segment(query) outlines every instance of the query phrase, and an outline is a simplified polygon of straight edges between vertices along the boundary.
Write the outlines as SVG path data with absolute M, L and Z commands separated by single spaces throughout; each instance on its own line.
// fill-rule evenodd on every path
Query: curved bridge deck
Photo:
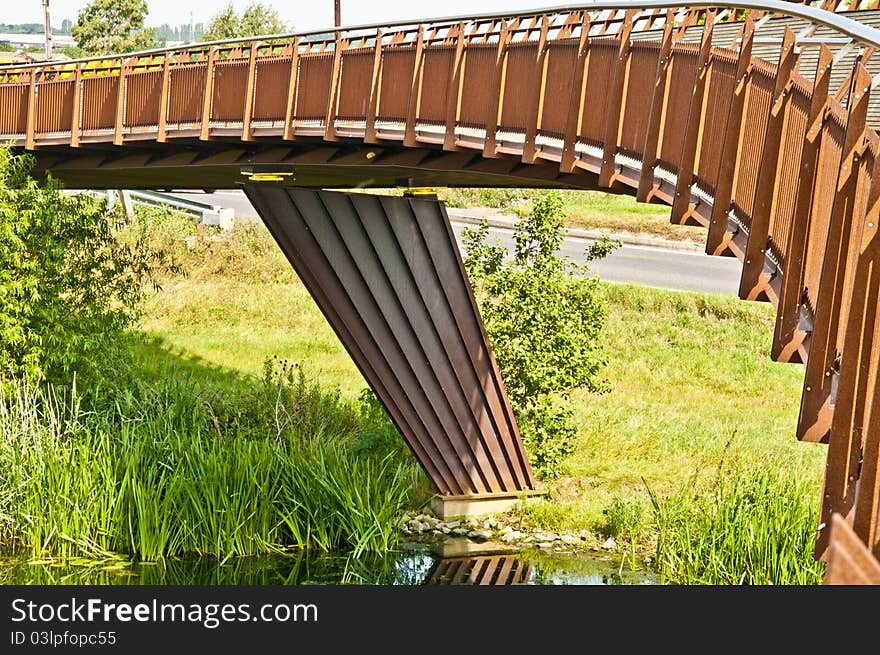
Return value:
M 873 53 L 880 43 L 877 12 L 834 13 L 773 0 L 689 8 L 686 3 L 646 0 L 641 3 L 605 2 L 578 9 L 348 29 L 329 34 L 307 34 L 198 45 L 180 49 L 37 66 L 0 68 L 0 139 L 36 153 L 39 166 L 75 188 L 216 188 L 278 176 L 288 187 L 505 186 L 600 188 L 671 206 L 671 222 L 706 227 L 706 253 L 742 259 L 741 298 L 771 302 L 778 309 L 772 344 L 773 359 L 805 363 L 806 373 L 797 434 L 803 440 L 829 442 L 829 463 L 816 554 L 825 554 L 832 515 L 840 514 L 875 554 L 880 553 L 880 409 L 877 371 L 880 349 L 877 297 L 880 286 L 880 169 L 879 106 L 871 102 Z M 272 209 L 289 201 L 265 197 L 263 219 L 282 226 Z M 248 184 L 249 195 L 260 196 L 259 184 Z M 502 492 L 488 483 L 480 492 Z M 527 464 L 518 475 L 530 480 Z M 518 433 L 508 447 L 518 449 Z

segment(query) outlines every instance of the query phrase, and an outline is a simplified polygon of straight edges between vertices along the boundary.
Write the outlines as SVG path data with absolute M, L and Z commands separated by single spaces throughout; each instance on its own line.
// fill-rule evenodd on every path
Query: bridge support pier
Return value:
M 463 266 L 444 205 L 435 199 L 393 197 L 292 188 L 270 183 L 247 183 L 243 189 L 436 488 L 444 515 L 465 508 L 464 513 L 476 513 L 488 507 L 502 508 L 501 500 L 513 500 L 536 491 L 536 482 L 524 450 L 519 432 Z

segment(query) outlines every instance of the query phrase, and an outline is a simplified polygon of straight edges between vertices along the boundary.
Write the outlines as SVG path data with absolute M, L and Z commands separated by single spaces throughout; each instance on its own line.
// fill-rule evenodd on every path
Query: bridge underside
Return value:
M 107 147 L 72 151 L 67 148 L 37 150 L 36 173 L 49 171 L 69 188 L 144 189 L 203 189 L 234 188 L 247 181 L 251 173 L 283 173 L 287 185 L 310 188 L 477 187 L 601 189 L 597 174 L 587 171 L 561 173 L 557 162 L 522 163 L 521 158 L 507 157 L 486 160 L 479 151 L 452 152 L 428 148 L 405 148 L 399 145 L 330 144 L 320 141 L 282 145 L 276 140 L 243 148 L 240 141 L 227 144 L 212 142 L 175 143 L 152 149 L 146 147 L 118 149 Z M 621 187 L 621 192 L 635 191 Z

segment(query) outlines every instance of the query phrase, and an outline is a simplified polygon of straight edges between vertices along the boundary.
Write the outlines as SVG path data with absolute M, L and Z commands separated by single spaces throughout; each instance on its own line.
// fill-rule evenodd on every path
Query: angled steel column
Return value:
M 537 486 L 465 273 L 444 205 L 436 200 L 340 193 L 249 182 L 244 187 L 246 193 L 441 495 L 492 498 L 532 491 Z

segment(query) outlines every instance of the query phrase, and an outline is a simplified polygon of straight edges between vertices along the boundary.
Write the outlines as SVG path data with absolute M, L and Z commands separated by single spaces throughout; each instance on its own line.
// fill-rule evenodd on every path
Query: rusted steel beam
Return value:
M 831 541 L 824 581 L 825 585 L 875 585 L 880 584 L 880 564 L 855 533 L 844 518 L 835 514 L 832 519 L 831 532 Z
M 691 201 L 691 188 L 693 183 L 699 144 L 703 136 L 701 129 L 703 122 L 703 106 L 708 85 L 710 68 L 711 48 L 715 11 L 707 11 L 705 16 L 699 56 L 697 62 L 697 71 L 687 119 L 685 134 L 678 172 L 675 192 L 670 218 L 671 224 L 686 225 L 702 225 L 693 216 L 694 207 Z
M 723 138 L 723 153 L 715 192 L 712 212 L 707 234 L 705 253 L 712 255 L 721 255 L 728 252 L 729 233 L 728 229 L 728 215 L 733 195 L 733 187 L 743 116 L 751 71 L 751 55 L 754 38 L 754 23 L 751 16 L 747 16 L 741 31 L 741 38 L 736 76 L 736 83 Z
M 642 159 L 642 167 L 636 199 L 640 202 L 647 202 L 651 200 L 654 184 L 654 175 L 659 142 L 661 120 L 666 110 L 667 92 L 667 82 L 673 42 L 673 12 L 669 10 L 666 18 L 660 51 L 646 134 L 645 146 Z
M 527 492 L 536 486 L 476 307 L 443 205 L 437 201 L 306 190 L 248 183 L 244 189 L 393 420 L 438 491 L 444 494 L 482 494 L 504 492 Z
M 633 10 L 628 10 L 625 15 L 623 26 L 620 31 L 618 52 L 615 64 L 612 84 L 607 104 L 608 110 L 604 133 L 603 148 L 603 156 L 599 176 L 599 184 L 604 187 L 611 187 L 616 169 L 616 158 L 620 128 L 620 118 L 624 113 L 625 88 L 630 47 L 630 38 L 633 25 L 632 21 L 637 12 Z
M 807 333 L 799 327 L 802 312 L 812 311 L 804 305 L 804 267 L 810 230 L 811 207 L 815 196 L 823 191 L 817 188 L 819 158 L 828 100 L 833 56 L 827 46 L 821 45 L 812 92 L 810 113 L 801 157 L 799 181 L 792 228 L 786 248 L 786 262 L 770 357 L 776 361 L 791 362 L 803 361 L 800 350 Z
M 739 288 L 739 298 L 747 300 L 769 300 L 766 288 L 771 274 L 766 272 L 768 240 L 770 235 L 771 215 L 774 196 L 780 182 L 778 166 L 787 109 L 791 101 L 790 89 L 798 58 L 795 49 L 795 34 L 790 28 L 786 28 L 777 68 L 775 88 L 764 137 L 764 154 L 760 164 L 748 237 Z
M 858 160 L 864 137 L 871 77 L 860 63 L 860 70 L 854 80 L 851 90 L 844 148 L 833 196 L 834 201 L 825 249 L 819 286 L 816 295 L 815 319 L 806 369 L 798 426 L 798 438 L 805 441 L 824 441 L 827 437 L 833 411 L 832 387 L 836 385 L 839 363 L 841 329 L 846 324 L 848 305 L 851 293 L 848 260 L 851 244 L 856 238 L 862 219 L 857 215 L 859 171 Z
M 876 162 L 876 141 L 871 148 L 866 145 L 859 159 L 859 192 L 866 200 L 856 197 L 853 201 L 867 204 L 867 210 L 856 209 L 853 228 L 856 247 L 849 257 L 857 259 L 852 280 L 852 293 L 842 341 L 841 359 L 829 439 L 825 481 L 815 555 L 822 558 L 828 543 L 828 529 L 832 515 L 838 514 L 851 520 L 857 496 L 870 496 L 872 480 L 876 477 L 877 461 L 864 452 L 865 436 L 871 434 L 871 400 L 875 393 L 880 342 L 876 339 L 876 329 L 880 327 L 877 298 L 880 293 L 880 247 L 876 222 L 880 219 L 880 163 Z M 863 540 L 867 543 L 872 528 L 870 519 L 860 524 Z M 860 472 L 866 478 L 860 481 Z M 869 475 L 873 467 L 875 476 Z

